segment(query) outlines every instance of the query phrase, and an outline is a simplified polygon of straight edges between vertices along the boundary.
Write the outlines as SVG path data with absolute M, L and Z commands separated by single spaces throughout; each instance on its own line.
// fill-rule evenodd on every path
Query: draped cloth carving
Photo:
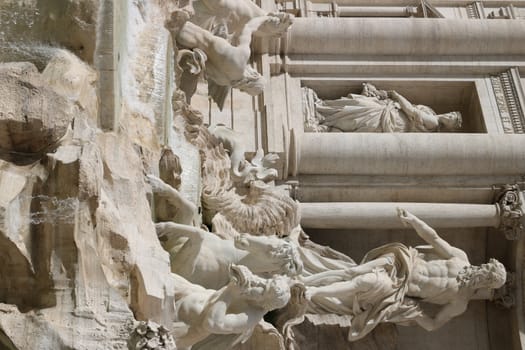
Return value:
M 410 248 L 400 243 L 392 243 L 372 250 L 364 257 L 362 264 L 385 256 L 394 257 L 393 265 L 385 266 L 376 270 L 378 285 L 367 293 L 358 293 L 346 304 L 341 304 L 341 300 L 330 297 L 313 296 L 308 305 L 307 312 L 308 319 L 315 324 L 323 324 L 336 322 L 343 327 L 349 327 L 348 339 L 351 341 L 359 339 L 365 336 L 381 322 L 392 322 L 398 324 L 410 324 L 412 319 L 422 314 L 419 305 L 405 295 L 408 288 L 408 282 L 414 262 L 414 257 L 419 253 L 414 248 Z

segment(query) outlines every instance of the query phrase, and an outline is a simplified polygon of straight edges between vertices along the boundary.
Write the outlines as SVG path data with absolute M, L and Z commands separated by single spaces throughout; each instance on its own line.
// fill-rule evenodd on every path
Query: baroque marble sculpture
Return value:
M 266 279 L 253 275 L 247 267 L 240 265 L 230 265 L 230 282 L 224 287 L 217 290 L 206 289 L 201 286 L 189 283 L 181 277 L 177 277 L 174 334 L 178 349 L 230 349 L 235 345 L 246 340 L 251 334 L 254 328 L 269 311 L 286 306 L 290 298 L 290 291 L 286 277 L 278 276 Z
M 414 248 L 410 248 L 400 243 L 393 243 L 375 249 L 366 254 L 361 264 L 343 271 L 331 271 L 305 278 L 307 298 L 311 301 L 307 312 L 335 314 L 349 317 L 350 327 L 349 340 L 355 340 L 364 336 L 380 322 L 392 322 L 405 325 L 416 324 L 429 331 L 437 329 L 454 317 L 461 314 L 465 311 L 470 300 L 479 299 L 492 299 L 494 290 L 503 286 L 506 279 L 506 271 L 503 265 L 493 258 L 489 263 L 478 266 L 471 265 L 465 252 L 449 244 L 437 235 L 433 229 L 409 212 L 399 208 L 399 216 L 404 225 L 411 226 L 428 245 Z M 428 315 L 421 305 L 425 303 L 443 305 L 435 315 Z
M 170 18 L 166 23 L 166 28 L 171 32 L 175 47 L 179 45 L 183 48 L 198 50 L 203 53 L 194 65 L 201 68 L 193 71 L 200 73 L 204 71 L 208 80 L 209 95 L 216 101 L 220 109 L 223 108 L 226 95 L 231 87 L 235 88 L 254 96 L 262 93 L 264 86 L 264 79 L 257 71 L 248 64 L 251 53 L 251 47 L 252 35 L 257 32 L 269 35 L 281 35 L 291 25 L 293 16 L 283 13 L 274 13 L 264 14 L 259 11 L 254 11 L 254 5 L 248 1 L 238 1 L 226 0 L 215 2 L 202 0 L 203 6 L 211 12 L 207 15 L 214 21 L 216 16 L 224 21 L 228 18 L 235 17 L 235 27 L 237 34 L 230 41 L 207 30 L 189 21 L 190 17 L 187 12 L 180 10 L 173 12 Z M 194 88 L 181 87 L 188 93 Z M 201 19 L 204 25 L 207 21 Z M 195 83 L 188 82 L 191 86 Z
M 499 32 L 496 24 L 468 24 L 492 40 L 517 32 L 512 52 L 499 52 L 499 42 L 465 51 L 453 46 L 441 19 L 419 18 L 411 24 L 439 38 L 439 55 L 404 26 L 410 18 L 382 19 L 380 36 L 374 26 L 343 18 L 354 13 L 395 16 L 440 14 L 425 2 L 415 11 L 404 8 L 331 4 L 330 13 L 319 10 L 329 5 L 318 2 L 254 2 L 249 0 L 129 1 L 83 0 L 0 0 L 0 248 L 0 349 L 17 350 L 263 350 L 293 350 L 318 348 L 397 349 L 398 326 L 413 326 L 413 332 L 438 330 L 455 318 L 489 339 L 475 349 L 495 349 L 501 320 L 516 322 L 504 340 L 518 345 L 522 306 L 522 280 L 524 215 L 522 142 L 516 134 L 507 145 L 491 119 L 473 120 L 491 115 L 483 78 L 497 90 L 493 101 L 505 123 L 503 130 L 519 133 L 523 106 L 518 67 L 492 72 L 492 61 L 466 83 L 456 76 L 441 87 L 452 91 L 443 99 L 467 114 L 468 127 L 486 128 L 486 140 L 501 151 L 485 156 L 494 173 L 459 173 L 456 167 L 420 172 L 419 162 L 430 160 L 433 143 L 460 133 L 425 135 L 388 134 L 460 130 L 463 116 L 458 112 L 437 114 L 428 106 L 414 104 L 398 92 L 379 89 L 365 82 L 361 93 L 324 101 L 309 86 L 331 86 L 332 78 L 401 80 L 409 65 L 397 55 L 408 51 L 442 59 L 436 71 L 413 70 L 419 80 L 435 77 L 438 86 L 445 53 L 471 56 L 493 46 L 490 57 L 510 57 L 505 64 L 522 54 L 521 27 L 512 23 Z M 422 136 L 430 147 L 414 150 L 415 168 L 387 157 L 366 169 L 346 167 L 377 155 L 364 152 L 347 158 L 352 141 L 368 147 L 367 137 L 392 153 Z M 381 59 L 396 57 L 384 71 L 358 70 L 356 53 L 376 58 L 377 49 Z M 308 225 L 305 201 L 325 207 L 310 217 L 322 218 L 328 227 Z M 466 151 L 451 141 L 434 160 L 445 162 Z M 336 32 L 335 27 L 364 29 L 383 39 L 381 46 L 358 30 Z M 404 228 L 413 229 L 426 245 L 409 247 L 410 236 Z M 322 69 L 344 56 L 344 64 L 329 66 L 341 76 L 326 76 Z M 416 48 L 406 50 L 404 37 L 412 35 L 419 40 Z M 375 221 L 360 227 L 363 207 Z M 471 153 L 471 161 L 479 163 L 486 154 Z M 427 333 L 420 332 L 413 344 L 420 345 Z M 497 309 L 493 300 L 515 310 Z M 384 141 L 397 142 L 395 147 L 384 147 Z M 516 17 L 517 8 L 502 11 Z M 354 261 L 373 246 L 360 263 Z M 470 142 L 476 135 L 462 134 Z M 303 133 L 332 131 L 339 134 Z M 498 236 L 502 231 L 511 243 Z
M 270 277 L 274 275 L 295 276 L 302 271 L 302 263 L 296 248 L 291 242 L 276 237 L 260 236 L 252 236 L 248 234 L 237 235 L 233 240 L 220 238 L 214 234 L 195 227 L 168 222 L 156 223 L 157 234 L 164 248 L 170 253 L 171 259 L 172 271 L 192 282 L 211 289 L 218 289 L 226 285 L 229 280 L 229 266 L 234 263 L 249 268 L 251 272 L 264 277 Z
M 364 83 L 362 94 L 353 94 L 334 100 L 322 100 L 318 98 L 314 91 L 308 88 L 303 88 L 303 97 L 304 103 L 310 105 L 309 112 L 315 116 L 309 118 L 318 119 L 319 126 L 314 122 L 313 131 L 352 132 L 423 132 L 452 131 L 460 128 L 462 121 L 461 112 L 452 112 L 438 115 L 430 107 L 423 105 L 415 105 L 411 103 L 404 97 L 395 91 L 378 90 L 375 86 L 369 83 Z

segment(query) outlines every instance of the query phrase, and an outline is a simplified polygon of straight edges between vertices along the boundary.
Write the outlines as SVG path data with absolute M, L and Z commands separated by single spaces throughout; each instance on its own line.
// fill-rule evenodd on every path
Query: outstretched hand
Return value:
M 285 32 L 292 23 L 294 16 L 290 14 L 286 13 L 268 13 L 265 22 L 258 28 L 257 33 L 267 36 L 279 36 Z
M 156 176 L 151 174 L 146 174 L 145 179 L 146 183 L 148 183 L 151 187 L 153 192 L 162 192 L 168 186 L 166 183 Z
M 390 97 L 392 99 L 396 99 L 398 97 L 398 93 L 394 90 L 388 90 L 387 93 L 388 97 Z
M 397 210 L 398 216 L 405 227 L 407 227 L 412 226 L 412 225 L 417 219 L 418 218 L 406 210 L 398 207 Z

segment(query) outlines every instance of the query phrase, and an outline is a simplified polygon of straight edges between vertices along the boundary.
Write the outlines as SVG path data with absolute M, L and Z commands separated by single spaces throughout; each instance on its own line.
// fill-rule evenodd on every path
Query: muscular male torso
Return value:
M 420 257 L 417 257 L 412 272 L 409 282 L 409 286 L 407 296 L 423 299 L 428 302 L 436 304 L 446 304 L 458 299 L 459 284 L 457 280 L 457 275 L 464 267 L 469 265 L 469 262 L 456 257 L 445 260 L 443 259 L 426 261 Z

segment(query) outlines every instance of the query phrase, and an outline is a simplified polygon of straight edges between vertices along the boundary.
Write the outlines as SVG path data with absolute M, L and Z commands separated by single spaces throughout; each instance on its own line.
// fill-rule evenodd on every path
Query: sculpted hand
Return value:
M 242 234 L 241 234 L 234 236 L 234 246 L 239 249 L 244 250 L 246 250 L 249 246 L 249 242 L 247 238 Z
M 398 94 L 397 92 L 393 90 L 389 90 L 388 92 L 387 90 L 388 97 L 390 97 L 390 98 L 395 100 L 396 98 L 397 100 Z
M 258 28 L 258 33 L 274 36 L 280 35 L 285 32 L 292 23 L 294 16 L 290 14 L 286 13 L 270 13 L 265 17 L 267 17 L 266 21 Z
M 169 19 L 165 21 L 164 25 L 168 30 L 172 30 L 176 32 L 178 32 L 182 27 L 190 18 L 193 14 L 189 11 L 181 10 L 177 10 L 173 12 L 172 12 Z
M 398 215 L 401 221 L 405 227 L 408 227 L 415 223 L 417 219 L 418 218 L 404 209 L 400 208 L 397 208 Z
M 167 184 L 166 184 L 159 178 L 151 174 L 147 174 L 145 179 L 147 183 L 151 186 L 153 192 L 161 192 L 166 188 Z

